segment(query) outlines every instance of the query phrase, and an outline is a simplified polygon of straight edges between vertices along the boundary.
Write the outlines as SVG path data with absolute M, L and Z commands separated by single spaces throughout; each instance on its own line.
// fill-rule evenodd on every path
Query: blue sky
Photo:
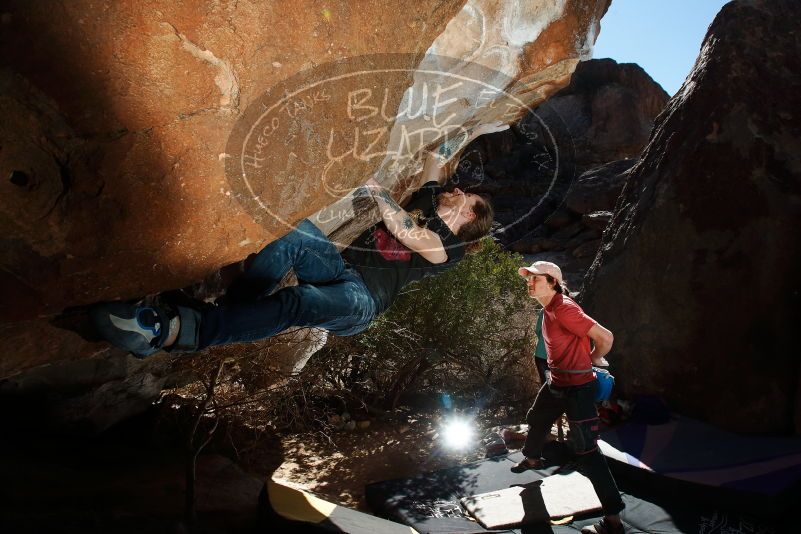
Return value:
M 601 31 L 595 45 L 593 58 L 613 58 L 620 63 L 637 63 L 672 96 L 679 88 L 690 71 L 698 55 L 703 38 L 709 25 L 727 0 L 613 0 L 610 8 L 601 21 Z

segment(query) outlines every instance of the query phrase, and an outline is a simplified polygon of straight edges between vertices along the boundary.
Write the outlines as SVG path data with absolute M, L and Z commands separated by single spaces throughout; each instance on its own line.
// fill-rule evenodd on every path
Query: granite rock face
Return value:
M 628 172 L 637 161 L 632 159 L 616 161 L 591 169 L 580 176 L 572 185 L 565 199 L 565 205 L 569 210 L 582 215 L 594 212 L 613 209 L 618 198 L 626 182 Z
M 356 6 L 343 1 L 324 9 L 315 2 L 202 2 L 191 6 L 156 0 L 124 4 L 113 2 L 14 2 L 3 4 L 3 39 L 0 50 L 8 92 L 3 91 L 3 147 L 0 164 L 4 178 L 18 170 L 19 181 L 4 179 L 0 208 L 3 243 L 0 319 L 7 321 L 55 313 L 66 307 L 107 299 L 135 297 L 196 282 L 210 272 L 253 251 L 280 230 L 255 224 L 232 198 L 224 172 L 226 140 L 237 119 L 252 100 L 279 81 L 304 68 L 347 56 L 378 52 L 404 52 L 419 58 L 462 7 L 460 0 L 413 5 L 401 13 L 380 1 Z M 304 216 L 323 206 L 325 197 L 308 199 Z M 292 198 L 272 201 L 291 207 Z
M 528 262 L 543 260 L 559 263 L 572 290 L 578 288 L 596 252 L 603 227 L 598 222 L 606 219 L 598 214 L 612 210 L 627 178 L 627 172 L 635 163 L 647 141 L 657 115 L 664 109 L 669 95 L 637 65 L 616 62 L 610 59 L 594 59 L 579 63 L 569 85 L 534 110 L 508 132 L 476 141 L 466 152 L 465 160 L 472 165 L 464 174 L 468 176 L 472 168 L 481 166 L 491 178 L 476 186 L 477 190 L 492 195 L 498 223 L 506 228 L 496 236 L 511 249 L 525 255 Z
M 507 79 L 509 94 L 534 106 L 567 84 L 578 60 L 588 55 L 609 0 L 512 2 L 496 0 L 418 2 L 398 11 L 396 3 L 383 0 L 356 4 L 340 1 L 322 9 L 317 2 L 207 2 L 190 8 L 166 1 L 150 0 L 133 4 L 79 2 L 12 2 L 5 4 L 0 60 L 3 69 L 3 148 L 0 165 L 3 175 L 0 217 L 3 233 L 0 318 L 5 321 L 55 313 L 66 307 L 106 299 L 134 297 L 194 283 L 224 265 L 240 260 L 286 230 L 278 223 L 256 224 L 234 199 L 224 173 L 227 138 L 239 116 L 269 88 L 292 74 L 330 61 L 367 54 L 400 53 L 397 67 L 410 69 L 434 53 L 481 65 Z M 268 198 L 291 223 L 316 212 L 333 201 L 328 193 L 312 189 L 294 198 Z M 401 99 L 410 79 L 388 78 L 389 101 Z M 461 120 L 475 122 L 492 118 L 489 111 L 459 109 Z M 340 115 L 343 126 L 353 121 L 344 108 L 324 111 Z M 365 180 L 353 172 L 342 179 L 353 188 Z M 398 174 L 415 172 L 418 161 L 411 161 Z M 526 109 L 508 111 L 508 120 Z
M 395 54 L 396 68 L 410 73 L 438 54 L 452 56 L 464 64 L 477 64 L 505 83 L 503 96 L 472 93 L 449 104 L 459 127 L 499 118 L 510 122 L 566 85 L 578 61 L 587 58 L 610 0 L 538 0 L 531 2 L 496 0 L 441 0 L 408 4 L 401 10 L 390 0 L 354 3 L 341 0 L 323 6 L 313 1 L 213 1 L 185 5 L 163 0 L 122 3 L 81 1 L 6 2 L 0 10 L 0 110 L 0 176 L 0 328 L 1 378 L 44 364 L 103 356 L 103 349 L 45 321 L 66 308 L 104 300 L 133 298 L 196 283 L 254 252 L 287 230 L 284 225 L 255 220 L 237 199 L 226 174 L 227 142 L 236 125 L 269 89 L 299 73 L 349 58 L 373 54 Z M 319 212 L 336 199 L 316 183 L 293 178 L 294 195 L 274 188 L 264 198 L 289 223 Z M 388 184 L 400 199 L 415 187 L 421 152 L 435 139 L 420 139 L 410 146 L 408 162 L 395 168 Z M 328 107 L 305 118 L 311 127 L 317 118 L 350 127 L 356 120 L 345 107 Z M 385 78 L 387 101 L 399 105 L 414 80 L 412 74 Z M 372 160 L 357 168 L 341 170 L 337 177 L 340 187 L 356 187 L 380 164 Z M 292 370 L 309 355 L 302 349 L 280 365 Z M 478 98 L 516 103 L 512 106 L 475 107 Z M 285 160 L 265 169 L 269 173 L 293 175 Z M 349 100 L 352 87 L 346 84 L 328 97 Z M 325 146 L 325 139 L 306 138 L 304 150 Z M 344 223 L 352 236 L 369 220 Z M 280 156 L 304 154 L 290 145 Z
M 182 385 L 193 378 L 190 374 L 173 371 L 172 358 L 165 353 L 141 361 L 115 348 L 107 348 L 92 358 L 60 362 L 31 369 L 0 382 L 0 412 L 6 418 L 17 421 L 38 430 L 90 434 L 95 434 L 126 418 L 146 410 L 159 396 L 162 389 Z
M 676 410 L 734 430 L 752 432 L 801 432 L 801 361 L 798 357 L 797 326 L 801 317 L 801 241 L 797 238 L 801 220 L 801 43 L 797 27 L 801 5 L 791 0 L 731 2 L 724 7 L 710 27 L 694 69 L 657 122 L 653 136 L 638 164 L 633 168 L 582 291 L 584 308 L 616 334 L 610 363 L 625 394 L 655 394 L 665 397 Z
M 648 141 L 655 118 L 664 108 L 670 96 L 639 65 L 628 63 L 618 63 L 611 59 L 596 59 L 579 64 L 569 86 L 562 90 L 546 104 L 550 112 L 557 114 L 566 124 L 574 146 L 574 155 L 578 172 L 583 172 L 597 166 L 615 161 L 638 157 Z

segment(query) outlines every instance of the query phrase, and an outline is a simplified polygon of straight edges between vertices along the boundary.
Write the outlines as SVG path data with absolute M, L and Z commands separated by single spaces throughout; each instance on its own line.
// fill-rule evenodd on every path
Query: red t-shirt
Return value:
M 542 330 L 547 352 L 552 384 L 556 386 L 569 386 L 585 384 L 595 379 L 592 369 L 592 365 L 590 357 L 591 348 L 590 339 L 587 334 L 596 321 L 584 313 L 581 307 L 569 297 L 557 293 L 543 311 L 544 317 Z M 560 370 L 587 371 L 582 373 L 561 373 Z

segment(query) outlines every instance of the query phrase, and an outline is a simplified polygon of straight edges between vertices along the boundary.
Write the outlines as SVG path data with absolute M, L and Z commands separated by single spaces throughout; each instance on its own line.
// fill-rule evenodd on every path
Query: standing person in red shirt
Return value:
M 530 429 L 522 451 L 526 458 L 510 469 L 517 473 L 542 467 L 541 455 L 543 446 L 555 420 L 565 413 L 568 419 L 575 453 L 582 473 L 590 479 L 602 505 L 605 516 L 600 522 L 582 529 L 581 533 L 614 534 L 625 532 L 618 514 L 624 507 L 617 486 L 597 445 L 599 418 L 594 402 L 597 384 L 591 365 L 609 365 L 604 356 L 610 351 L 613 341 L 612 333 L 586 314 L 578 304 L 570 298 L 559 267 L 553 263 L 541 261 L 519 269 L 519 274 L 526 279 L 529 296 L 538 300 L 543 307 L 543 338 L 547 351 L 547 359 L 550 375 L 548 382 L 543 385 L 526 417 Z

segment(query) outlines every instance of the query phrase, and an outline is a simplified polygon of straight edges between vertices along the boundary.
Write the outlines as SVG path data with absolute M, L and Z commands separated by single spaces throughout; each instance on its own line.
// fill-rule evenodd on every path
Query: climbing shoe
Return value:
M 542 459 L 538 459 L 531 461 L 525 458 L 510 468 L 511 472 L 518 474 L 522 473 L 528 470 L 535 470 L 544 468 L 544 463 Z
M 581 528 L 581 534 L 625 534 L 625 530 L 622 524 L 614 525 L 604 519 L 592 525 Z
M 90 308 L 89 314 L 93 324 L 99 334 L 114 346 L 132 353 L 141 358 L 147 357 L 161 350 L 165 341 L 170 337 L 171 330 L 178 327 L 177 311 L 169 306 L 149 305 L 142 301 L 134 301 L 124 302 L 116 301 L 96 304 Z

